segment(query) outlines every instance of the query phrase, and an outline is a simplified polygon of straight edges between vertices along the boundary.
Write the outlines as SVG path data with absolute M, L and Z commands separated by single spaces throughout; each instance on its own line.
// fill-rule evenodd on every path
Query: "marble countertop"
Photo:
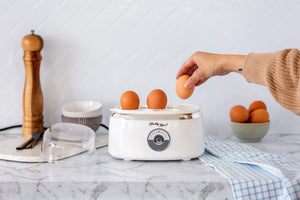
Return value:
M 46 163 L 23 163 L 0 160 L 0 199 L 116 199 L 120 200 L 125 199 L 225 199 L 233 199 L 229 182 L 223 177 L 197 159 L 189 161 L 169 161 L 165 162 L 159 161 L 151 162 L 133 161 L 129 162 L 112 158 L 107 151 L 107 146 L 97 150 L 98 154 L 97 164 L 91 166 L 81 167 L 64 167 Z M 261 150 L 274 153 L 287 155 L 296 160 L 300 160 L 300 135 L 292 134 L 269 134 L 259 143 L 251 143 L 251 145 Z M 1 132 L 0 139 L 6 139 L 20 136 L 20 134 L 6 134 Z M 238 141 L 231 135 L 222 139 Z

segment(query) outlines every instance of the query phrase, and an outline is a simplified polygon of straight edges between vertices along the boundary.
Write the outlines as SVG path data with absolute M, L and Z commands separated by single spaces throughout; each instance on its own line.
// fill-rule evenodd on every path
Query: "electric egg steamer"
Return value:
M 172 103 L 167 105 L 166 109 L 153 110 L 149 109 L 145 106 L 141 106 L 139 110 L 122 110 L 121 106 L 117 106 L 111 110 L 109 126 L 109 134 L 108 151 L 113 157 L 128 160 L 189 160 L 200 156 L 204 151 L 204 138 L 203 117 L 198 107 L 193 105 L 176 103 Z

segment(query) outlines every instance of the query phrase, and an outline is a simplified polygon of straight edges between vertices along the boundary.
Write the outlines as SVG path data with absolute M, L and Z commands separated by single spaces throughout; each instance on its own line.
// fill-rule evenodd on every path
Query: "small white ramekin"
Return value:
M 78 102 L 73 102 L 62 106 L 62 115 L 66 117 L 79 118 L 90 118 L 97 117 L 101 115 L 102 115 L 102 105 L 100 102 L 92 101 L 76 101 Z

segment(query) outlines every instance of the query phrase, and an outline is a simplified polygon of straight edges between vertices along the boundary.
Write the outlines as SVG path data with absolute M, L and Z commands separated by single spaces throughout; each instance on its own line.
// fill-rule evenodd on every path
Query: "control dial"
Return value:
M 149 147 L 155 151 L 161 151 L 165 150 L 168 146 L 170 141 L 170 137 L 167 131 L 163 129 L 159 128 L 155 129 L 153 129 L 148 135 L 147 139 Z

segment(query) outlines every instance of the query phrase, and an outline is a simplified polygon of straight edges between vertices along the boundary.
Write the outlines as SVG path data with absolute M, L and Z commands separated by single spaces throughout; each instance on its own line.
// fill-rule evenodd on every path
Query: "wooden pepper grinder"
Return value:
M 34 31 L 32 30 L 32 34 L 27 35 L 23 37 L 22 42 L 22 47 L 24 51 L 24 56 L 23 58 L 25 66 L 25 83 L 23 95 L 23 113 L 22 136 L 24 137 L 30 135 L 34 132 L 38 130 L 43 130 L 43 96 L 40 81 L 40 65 L 42 58 L 40 52 L 43 47 L 43 39 L 38 35 L 34 34 Z

